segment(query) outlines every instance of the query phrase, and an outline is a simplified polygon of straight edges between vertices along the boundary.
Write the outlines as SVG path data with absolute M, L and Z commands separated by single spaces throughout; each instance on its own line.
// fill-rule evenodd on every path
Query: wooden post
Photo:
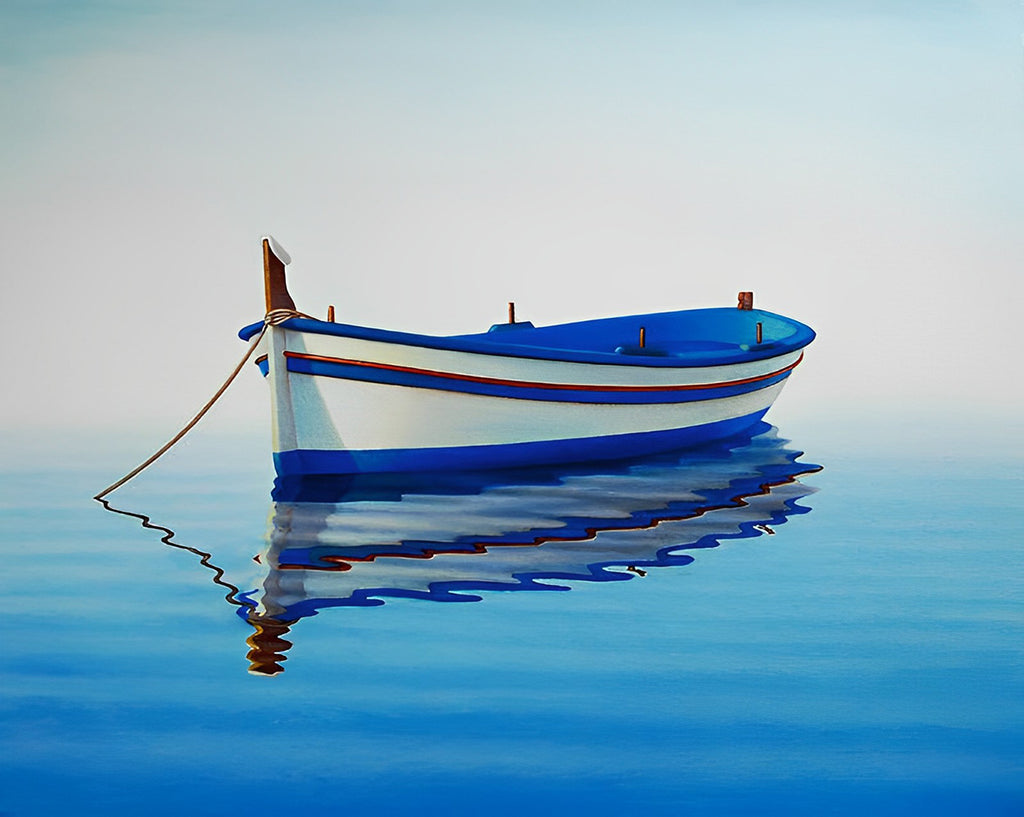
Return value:
M 761 345 L 763 338 L 763 326 L 762 322 L 757 322 L 756 327 L 756 343 Z
M 327 322 L 335 322 L 335 308 L 333 304 L 328 306 L 327 317 Z
M 753 292 L 749 291 L 742 291 L 738 293 L 738 301 L 737 308 L 741 310 L 749 310 L 753 309 Z
M 285 270 L 285 262 L 275 254 L 270 237 L 263 237 L 264 276 L 266 303 L 266 309 L 268 313 L 276 309 L 288 309 L 294 311 L 296 307 L 287 289 Z
M 646 331 L 645 327 L 641 326 L 639 332 L 639 348 L 645 348 L 646 338 Z
M 514 302 L 508 302 L 508 324 L 516 324 L 515 313 L 515 306 Z

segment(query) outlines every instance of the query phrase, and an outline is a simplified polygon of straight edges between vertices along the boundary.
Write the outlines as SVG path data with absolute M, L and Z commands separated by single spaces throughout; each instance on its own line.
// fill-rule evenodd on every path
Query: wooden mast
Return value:
M 262 241 L 263 249 L 265 293 L 266 299 L 266 309 L 268 313 L 277 309 L 295 310 L 295 303 L 288 292 L 285 271 L 285 267 L 291 260 L 287 253 L 270 236 L 265 236 Z

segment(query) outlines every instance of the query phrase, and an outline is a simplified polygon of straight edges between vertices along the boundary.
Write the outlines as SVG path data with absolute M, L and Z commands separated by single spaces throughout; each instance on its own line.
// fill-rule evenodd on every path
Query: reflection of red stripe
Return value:
M 331 554 L 320 557 L 320 562 L 328 562 L 329 567 L 321 564 L 281 563 L 277 569 L 334 572 L 350 570 L 355 563 L 372 563 L 386 559 L 430 560 L 437 556 L 455 555 L 483 555 L 502 547 L 538 547 L 547 543 L 566 543 L 590 541 L 603 532 L 639 531 L 652 529 L 669 522 L 681 522 L 702 517 L 710 512 L 732 508 L 748 506 L 747 498 L 768 495 L 773 488 L 796 483 L 799 476 L 821 471 L 821 466 L 808 466 L 808 470 L 787 477 L 775 482 L 767 482 L 760 485 L 757 491 L 735 496 L 728 503 L 698 507 L 689 514 L 656 516 L 639 525 L 615 525 L 587 527 L 582 535 L 570 536 L 537 536 L 519 541 L 483 543 L 472 543 L 472 550 L 464 547 L 456 549 L 425 549 L 418 553 L 385 552 L 368 554 L 363 556 Z
M 554 390 L 622 392 L 654 392 L 700 390 L 748 384 L 766 380 L 791 371 L 802 361 L 803 353 L 794 363 L 771 373 L 736 380 L 697 384 L 646 386 L 569 384 L 510 380 L 445 372 L 367 361 L 330 357 L 290 351 L 284 351 L 285 357 L 311 361 L 340 364 L 462 381 L 493 385 Z

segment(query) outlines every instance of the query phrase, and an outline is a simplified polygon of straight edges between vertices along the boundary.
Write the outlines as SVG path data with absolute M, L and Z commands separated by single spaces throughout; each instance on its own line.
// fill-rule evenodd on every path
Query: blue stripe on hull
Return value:
M 670 387 L 640 391 L 629 391 L 589 387 L 548 389 L 508 383 L 484 382 L 450 378 L 440 375 L 371 368 L 338 362 L 289 358 L 286 363 L 289 372 L 359 381 L 518 399 L 582 403 L 623 404 L 685 403 L 728 397 L 747 393 L 773 385 L 789 376 L 791 367 L 772 375 L 726 385 L 682 390 Z
M 596 437 L 508 444 L 429 448 L 374 450 L 294 450 L 274 453 L 274 463 L 278 475 L 346 474 L 451 470 L 479 470 L 636 457 L 692 446 L 740 434 L 758 423 L 768 408 L 745 416 L 687 428 Z

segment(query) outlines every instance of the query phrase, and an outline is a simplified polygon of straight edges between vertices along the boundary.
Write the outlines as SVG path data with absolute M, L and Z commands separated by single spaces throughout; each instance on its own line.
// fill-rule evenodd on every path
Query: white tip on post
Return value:
M 269 242 L 270 248 L 276 257 L 286 266 L 291 263 L 291 258 L 288 252 L 270 235 L 266 235 L 262 238 Z

